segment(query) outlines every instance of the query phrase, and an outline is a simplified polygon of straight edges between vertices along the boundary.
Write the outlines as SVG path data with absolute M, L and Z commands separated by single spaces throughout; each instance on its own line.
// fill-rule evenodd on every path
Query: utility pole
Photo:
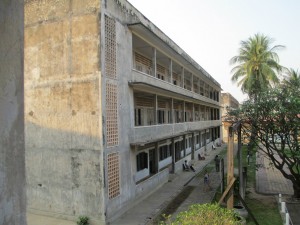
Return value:
M 234 201 L 233 188 L 235 180 L 236 180 L 234 176 L 234 157 L 233 159 L 234 153 L 233 155 L 234 149 L 234 132 L 238 130 L 238 149 L 239 171 L 240 181 L 242 181 L 240 185 L 240 190 L 239 194 L 244 197 L 243 177 L 242 168 L 242 161 L 241 140 L 241 123 L 242 122 L 238 121 L 228 128 L 228 138 L 227 159 L 227 187 L 219 201 L 219 205 L 227 195 L 227 208 L 232 210 Z
M 239 180 L 239 192 L 240 196 L 244 199 L 245 195 L 244 180 L 243 173 L 242 156 L 242 149 L 241 132 L 241 124 L 239 124 L 237 128 L 238 134 L 238 162 Z
M 227 187 L 231 186 L 229 192 L 228 191 L 227 204 L 227 208 L 232 210 L 234 201 L 233 193 L 233 189 L 234 171 L 233 156 L 234 138 L 234 134 L 232 126 L 230 126 L 228 132 L 228 140 L 227 159 Z

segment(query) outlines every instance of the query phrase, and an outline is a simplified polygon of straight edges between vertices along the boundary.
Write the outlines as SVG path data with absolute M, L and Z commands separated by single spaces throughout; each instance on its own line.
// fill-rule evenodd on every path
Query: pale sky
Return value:
M 247 39 L 257 33 L 261 33 L 275 40 L 272 45 L 284 45 L 286 48 L 277 52 L 280 59 L 280 64 L 286 67 L 300 70 L 300 0 L 128 0 L 133 6 L 143 14 L 189 55 L 213 77 L 220 83 L 224 92 L 229 92 L 240 102 L 246 98 L 242 93 L 237 85 L 231 82 L 231 70 L 233 66 L 229 65 L 229 60 L 238 53 L 241 41 Z

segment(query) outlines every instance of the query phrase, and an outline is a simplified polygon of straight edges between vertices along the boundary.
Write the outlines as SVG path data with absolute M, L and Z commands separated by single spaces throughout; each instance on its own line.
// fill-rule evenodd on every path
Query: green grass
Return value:
M 247 205 L 251 210 L 255 218 L 260 225 L 282 225 L 283 223 L 280 215 L 278 209 L 277 204 L 270 204 L 260 200 L 256 199 L 250 199 L 246 197 L 246 203 Z M 254 221 L 249 217 L 247 220 L 247 225 L 255 225 Z

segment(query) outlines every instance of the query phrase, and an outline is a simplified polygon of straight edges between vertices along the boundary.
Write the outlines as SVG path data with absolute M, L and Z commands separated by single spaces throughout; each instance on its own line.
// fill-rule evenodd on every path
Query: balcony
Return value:
M 156 79 L 167 83 L 211 100 L 214 102 L 219 102 L 220 92 L 221 89 L 219 84 L 205 71 L 201 67 L 196 65 L 194 62 L 192 63 L 181 55 L 177 54 L 171 49 L 154 36 L 148 34 L 146 39 L 143 39 L 133 33 L 132 40 L 133 55 L 132 58 L 133 62 L 132 67 L 134 71 L 138 71 L 142 74 L 147 75 Z M 138 32 L 147 33 L 148 31 L 138 25 L 131 28 Z M 146 40 L 148 37 L 150 40 Z
M 213 120 L 211 121 L 202 121 L 190 122 L 171 124 L 167 124 L 150 126 L 136 127 L 132 128 L 132 131 L 130 137 L 130 143 L 139 143 L 144 144 L 162 139 L 165 139 L 170 137 L 182 135 L 182 134 L 195 131 L 207 129 L 209 128 L 221 126 L 221 120 Z
M 132 86 L 135 90 L 145 91 L 150 93 L 154 93 L 166 95 L 166 94 L 171 97 L 178 98 L 189 101 L 200 101 L 213 106 L 220 106 L 220 102 L 218 102 L 214 100 L 194 92 L 188 90 L 181 87 L 160 79 L 139 71 L 134 69 L 132 71 L 132 75 L 131 80 L 128 85 Z

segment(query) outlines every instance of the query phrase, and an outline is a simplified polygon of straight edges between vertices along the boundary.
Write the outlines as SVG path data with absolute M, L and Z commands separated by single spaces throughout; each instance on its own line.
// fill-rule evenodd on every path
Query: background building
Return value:
M 81 215 L 88 215 L 95 224 L 102 224 L 113 219 L 168 181 L 169 174 L 181 171 L 184 160 L 197 160 L 198 155 L 210 150 L 213 142 L 218 141 L 221 135 L 220 102 L 220 84 L 160 30 L 125 0 L 97 1 L 93 0 L 49 1 L 34 0 L 25 2 L 25 77 L 26 161 L 29 211 L 36 213 L 73 219 Z
M 227 143 L 228 139 L 228 128 L 231 124 L 230 122 L 230 124 L 226 122 L 225 118 L 228 112 L 228 110 L 233 109 L 238 109 L 239 107 L 239 102 L 229 93 L 221 93 L 221 97 L 222 113 L 222 136 L 223 134 L 222 140 Z

